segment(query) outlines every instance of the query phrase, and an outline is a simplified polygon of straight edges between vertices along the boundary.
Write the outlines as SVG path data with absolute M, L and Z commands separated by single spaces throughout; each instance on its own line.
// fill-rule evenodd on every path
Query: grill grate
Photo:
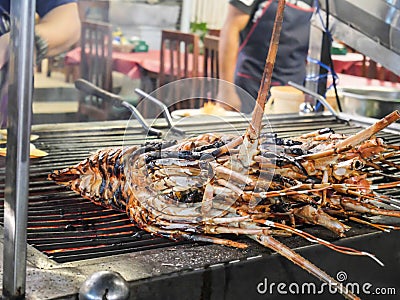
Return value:
M 110 122 L 105 129 L 104 124 L 94 123 L 99 125 L 79 124 L 71 124 L 69 128 L 55 125 L 47 126 L 41 125 L 33 128 L 33 132 L 41 137 L 34 143 L 37 147 L 48 152 L 49 156 L 31 161 L 28 224 L 27 235 L 28 243 L 44 253 L 57 262 L 68 262 L 144 250 L 160 248 L 178 244 L 166 239 L 153 236 L 136 228 L 129 220 L 125 213 L 103 208 L 95 205 L 63 187 L 47 180 L 47 176 L 53 169 L 60 169 L 74 164 L 84 159 L 92 152 L 104 147 L 119 146 L 123 144 L 142 144 L 145 138 L 139 127 L 131 126 L 125 130 L 125 123 L 117 122 Z M 359 131 L 361 127 L 355 126 L 331 117 L 321 116 L 288 116 L 287 118 L 275 117 L 270 118 L 271 126 L 280 137 L 292 137 L 302 133 L 326 127 L 330 127 L 336 131 L 350 134 Z M 211 121 L 207 123 L 191 120 L 185 121 L 179 125 L 190 135 L 194 135 L 206 132 L 216 132 L 233 133 L 237 130 L 243 133 L 248 123 L 242 119 L 233 119 L 228 123 L 235 126 L 227 126 L 227 122 Z M 0 218 L 3 223 L 4 184 L 5 171 L 3 166 L 0 170 Z M 393 143 L 400 143 L 400 136 L 383 132 L 382 137 Z M 393 196 L 400 196 L 400 191 L 393 189 L 386 192 Z M 4 167 L 4 158 L 0 158 L 3 162 Z M 378 181 L 382 179 L 377 176 Z

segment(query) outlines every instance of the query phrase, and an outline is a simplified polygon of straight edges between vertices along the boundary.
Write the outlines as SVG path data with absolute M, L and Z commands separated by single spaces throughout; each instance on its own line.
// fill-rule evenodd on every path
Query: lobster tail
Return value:
M 88 158 L 72 167 L 66 168 L 62 170 L 53 172 L 47 177 L 59 184 L 66 186 L 80 195 L 98 205 L 109 208 L 125 211 L 127 202 L 123 187 L 125 182 L 124 169 L 124 156 L 131 151 L 119 147 L 100 150 Z M 137 149 L 135 147 L 129 150 Z
M 75 174 L 71 172 L 71 168 L 66 168 L 62 170 L 57 170 L 48 175 L 48 179 L 54 181 L 58 184 L 67 185 L 69 185 L 69 183 L 78 179 L 79 179 L 81 174 Z

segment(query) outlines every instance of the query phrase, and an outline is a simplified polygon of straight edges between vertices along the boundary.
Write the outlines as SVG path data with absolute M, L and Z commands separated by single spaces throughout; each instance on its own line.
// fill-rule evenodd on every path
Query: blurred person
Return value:
M 42 59 L 56 55 L 66 51 L 80 39 L 80 21 L 78 11 L 77 0 L 36 0 L 36 11 L 39 17 L 39 21 L 35 24 L 34 51 L 34 62 L 37 64 L 41 63 Z M 8 73 L 8 69 L 10 29 L 10 0 L 0 0 L 0 85 L 1 89 L 0 110 L 0 124 L 1 128 L 6 126 L 7 113 L 8 83 L 7 85 Z
M 220 33 L 219 52 L 219 61 L 220 79 L 230 82 L 236 85 L 226 84 L 220 85 L 218 99 L 222 99 L 232 109 L 236 109 L 249 114 L 254 109 L 255 101 L 249 101 L 251 97 L 238 96 L 235 85 L 243 89 L 256 99 L 261 82 L 274 24 L 278 4 L 278 0 L 230 0 L 226 19 Z M 273 72 L 271 85 L 286 85 L 289 80 L 303 85 L 306 74 L 306 61 L 308 49 L 310 26 L 310 20 L 314 11 L 313 0 L 304 1 L 286 0 L 282 27 L 278 51 Z

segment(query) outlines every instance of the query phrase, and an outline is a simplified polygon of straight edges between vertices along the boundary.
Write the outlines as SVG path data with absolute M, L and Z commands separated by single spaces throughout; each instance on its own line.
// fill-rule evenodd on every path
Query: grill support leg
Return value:
M 25 297 L 27 242 L 27 218 L 28 202 L 30 137 L 32 93 L 33 85 L 33 49 L 35 0 L 12 0 L 11 5 L 11 38 L 9 79 L 8 132 L 6 166 L 5 195 L 3 273 L 3 297 L 7 299 L 21 299 Z

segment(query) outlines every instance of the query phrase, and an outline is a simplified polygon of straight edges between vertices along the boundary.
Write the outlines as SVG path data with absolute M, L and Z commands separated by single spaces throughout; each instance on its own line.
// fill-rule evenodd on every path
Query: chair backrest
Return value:
M 213 101 L 217 95 L 218 91 L 218 83 L 217 79 L 219 78 L 219 59 L 218 57 L 219 53 L 218 49 L 219 43 L 219 37 L 215 36 L 207 35 L 203 37 L 203 76 L 204 78 L 202 82 L 202 92 L 204 96 L 203 103 Z
M 219 78 L 219 74 L 218 57 L 219 53 L 218 49 L 219 43 L 219 37 L 216 36 L 206 35 L 203 39 L 204 50 L 203 75 L 205 77 Z
M 178 31 L 162 30 L 161 40 L 160 63 L 159 85 L 161 86 L 171 81 L 186 78 L 198 76 L 199 35 L 191 33 L 185 33 Z
M 81 76 L 85 79 L 102 88 L 110 92 L 112 88 L 112 26 L 108 23 L 85 21 L 82 22 L 81 45 Z
M 112 91 L 112 26 L 108 23 L 89 21 L 83 21 L 81 26 L 82 30 L 81 35 L 81 77 L 86 80 L 107 91 Z M 79 118 L 83 120 L 103 120 L 107 119 L 111 108 L 109 104 L 94 96 L 88 96 L 81 94 L 79 101 L 79 106 L 78 110 Z
M 208 35 L 215 36 L 219 37 L 220 35 L 221 29 L 208 29 Z
M 186 78 L 197 77 L 199 72 L 198 60 L 199 54 L 199 36 L 192 33 L 185 33 L 178 31 L 166 30 L 162 30 L 161 38 L 160 57 L 159 86 L 160 87 L 170 82 Z M 180 102 L 176 105 L 173 105 L 172 109 L 184 108 Z M 190 108 L 193 104 L 185 104 L 186 108 Z M 174 98 L 179 99 L 179 94 L 176 94 Z M 180 91 L 174 91 L 178 93 Z

